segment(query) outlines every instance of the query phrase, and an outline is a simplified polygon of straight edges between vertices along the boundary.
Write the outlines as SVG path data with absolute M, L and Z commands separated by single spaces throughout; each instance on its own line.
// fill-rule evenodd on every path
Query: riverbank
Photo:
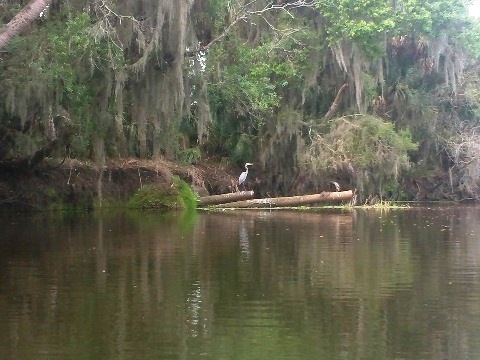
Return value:
M 30 169 L 22 164 L 14 161 L 8 161 L 0 162 L 0 210 L 8 211 L 12 210 L 16 211 L 64 209 L 80 210 L 102 207 L 121 206 L 141 187 L 151 184 L 164 184 L 170 182 L 173 176 L 177 176 L 191 186 L 201 197 L 213 193 L 223 193 L 232 191 L 236 176 L 235 169 L 221 164 L 207 161 L 197 165 L 183 165 L 161 160 L 156 161 L 152 160 L 126 159 L 109 160 L 102 169 L 91 162 L 68 159 L 63 163 L 48 159 L 34 169 Z
M 177 176 L 191 186 L 194 191 L 200 196 L 229 193 L 235 190 L 236 180 L 241 169 L 223 164 L 217 161 L 206 161 L 193 165 L 184 165 L 163 160 L 145 160 L 131 158 L 127 159 L 109 159 L 101 169 L 92 162 L 68 159 L 62 163 L 56 159 L 46 159 L 32 170 L 23 162 L 9 160 L 0 162 L 0 211 L 77 210 L 125 206 L 126 202 L 141 188 L 146 185 L 171 183 L 172 177 Z M 448 174 L 438 171 L 428 176 L 424 175 L 405 178 L 401 181 L 401 197 L 392 196 L 393 200 L 434 201 L 441 200 L 451 200 L 458 201 L 467 198 L 459 192 L 452 193 Z M 291 194 L 279 194 L 284 196 L 299 195 L 328 191 L 328 188 L 312 189 L 298 182 L 299 188 L 293 189 Z M 273 197 L 271 193 L 262 194 L 261 184 L 258 179 L 267 176 L 256 169 L 258 176 L 251 180 L 253 186 L 259 185 L 255 190 L 256 197 L 260 196 Z M 367 202 L 373 205 L 378 199 L 374 197 Z M 348 190 L 348 186 L 342 185 L 342 189 Z

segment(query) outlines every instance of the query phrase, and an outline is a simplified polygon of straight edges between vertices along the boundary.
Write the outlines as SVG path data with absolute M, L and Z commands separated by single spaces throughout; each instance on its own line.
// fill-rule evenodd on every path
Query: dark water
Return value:
M 384 212 L 374 211 L 357 211 L 353 213 L 233 212 L 176 216 L 163 216 L 152 213 L 127 213 L 103 215 L 60 214 L 1 217 L 0 222 L 0 359 L 381 359 L 480 359 L 480 207 L 436 207 Z

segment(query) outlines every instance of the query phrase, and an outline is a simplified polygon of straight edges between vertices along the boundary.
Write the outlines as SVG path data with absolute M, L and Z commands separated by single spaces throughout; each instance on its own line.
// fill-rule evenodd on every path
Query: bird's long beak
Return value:
M 244 165 L 249 166 L 253 166 L 253 163 L 247 163 Z

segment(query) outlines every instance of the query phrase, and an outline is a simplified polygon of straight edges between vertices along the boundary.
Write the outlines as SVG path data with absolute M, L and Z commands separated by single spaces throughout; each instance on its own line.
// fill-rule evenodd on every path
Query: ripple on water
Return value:
M 229 305 L 224 304 L 216 308 L 215 324 L 221 328 L 226 327 L 278 327 L 280 326 L 279 322 L 281 315 L 278 307 L 274 301 L 268 300 L 242 300 L 237 303 Z

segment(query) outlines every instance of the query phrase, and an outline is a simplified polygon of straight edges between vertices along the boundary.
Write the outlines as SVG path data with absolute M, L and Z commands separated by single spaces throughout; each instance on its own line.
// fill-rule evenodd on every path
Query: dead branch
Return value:
M 339 107 L 342 98 L 344 93 L 348 86 L 348 84 L 346 83 L 342 85 L 342 86 L 337 93 L 337 94 L 333 102 L 328 111 L 323 118 L 323 120 L 327 121 L 331 119 L 335 114 Z
M 134 29 L 140 29 L 140 22 L 133 16 L 127 15 L 123 15 L 118 13 L 113 10 L 111 5 L 107 4 L 106 0 L 97 0 L 94 2 L 95 10 L 99 15 L 100 19 L 95 25 L 92 29 L 92 33 L 95 39 L 104 37 L 108 38 L 110 43 L 117 47 L 119 49 L 123 51 L 123 45 L 116 31 L 114 22 L 117 21 L 121 24 L 123 20 L 127 20 L 132 22 L 134 26 Z

